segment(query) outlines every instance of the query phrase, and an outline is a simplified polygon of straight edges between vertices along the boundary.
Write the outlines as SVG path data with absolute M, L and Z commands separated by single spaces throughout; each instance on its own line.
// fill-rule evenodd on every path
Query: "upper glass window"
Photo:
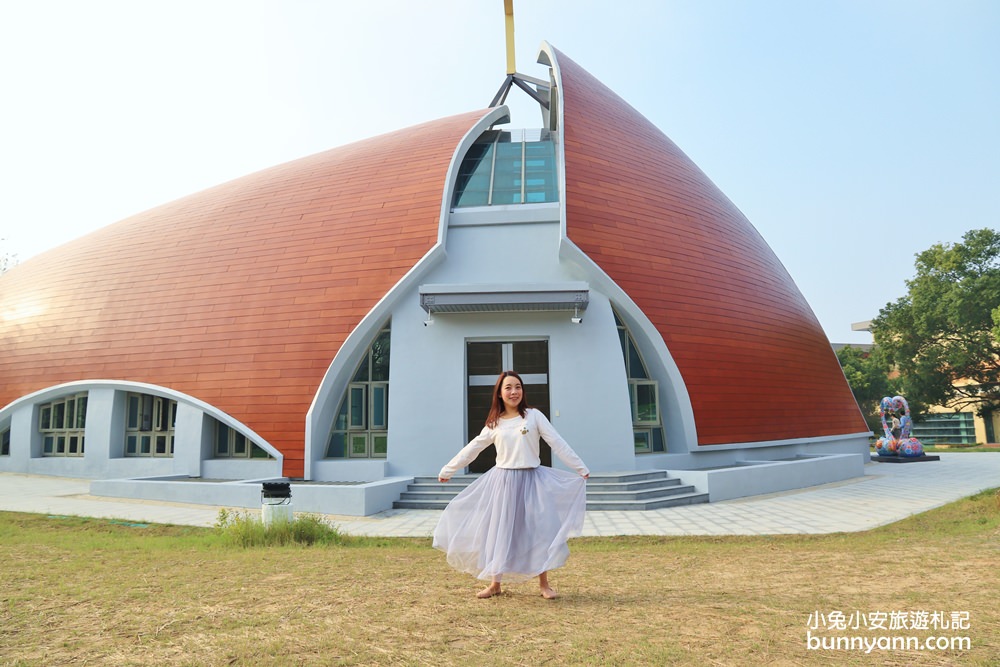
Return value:
M 509 131 L 489 130 L 479 137 L 467 153 L 460 167 L 453 203 L 454 207 L 465 207 L 553 202 L 558 201 L 556 158 L 554 144 L 549 130 L 525 130 Z

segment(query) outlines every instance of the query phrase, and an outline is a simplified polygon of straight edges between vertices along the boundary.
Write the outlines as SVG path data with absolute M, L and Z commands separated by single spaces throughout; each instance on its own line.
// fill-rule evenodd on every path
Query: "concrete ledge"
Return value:
M 864 472 L 865 457 L 859 454 L 834 454 L 830 455 L 799 455 L 792 458 L 772 461 L 746 460 L 737 462 L 733 465 L 719 468 L 695 470 L 668 470 L 671 476 L 681 479 L 683 483 L 693 485 L 698 492 L 709 493 L 709 502 L 715 502 L 756 495 L 766 494 L 820 485 L 863 476 Z
M 133 479 L 95 480 L 90 483 L 90 495 L 99 496 L 256 509 L 261 507 L 261 483 L 265 481 L 289 481 L 275 478 L 255 480 L 217 481 L 179 476 L 167 476 Z M 413 480 L 413 477 L 394 477 L 371 482 L 321 483 L 311 482 L 291 483 L 291 504 L 294 511 L 351 516 L 366 516 L 391 509 L 394 502 Z

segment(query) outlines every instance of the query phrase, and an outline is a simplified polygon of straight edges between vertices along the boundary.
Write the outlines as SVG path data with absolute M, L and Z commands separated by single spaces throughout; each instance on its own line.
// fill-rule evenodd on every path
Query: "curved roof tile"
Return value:
M 192 395 L 237 417 L 285 453 L 285 475 L 303 475 L 304 416 L 326 369 L 346 338 L 367 312 L 437 242 L 443 182 L 454 150 L 465 133 L 486 113 L 481 111 L 437 120 L 276 166 L 123 220 L 33 259 L 2 276 L 0 288 L 0 407 L 26 394 L 58 383 L 87 379 L 118 379 L 162 385 Z
M 696 420 L 699 446 L 864 432 L 868 431 L 833 350 L 811 309 L 778 258 L 743 214 L 670 139 L 628 104 L 566 56 L 556 51 L 564 110 L 567 236 L 631 296 L 659 331 L 684 378 Z

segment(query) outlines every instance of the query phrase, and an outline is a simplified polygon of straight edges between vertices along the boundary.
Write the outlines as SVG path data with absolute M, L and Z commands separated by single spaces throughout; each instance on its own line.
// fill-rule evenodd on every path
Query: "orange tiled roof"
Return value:
M 694 411 L 700 445 L 759 441 L 868 431 L 834 353 L 813 312 L 776 256 L 742 213 L 675 144 L 643 116 L 558 50 L 564 108 L 567 235 L 622 287 L 657 327 L 685 380 Z
M 285 453 L 285 475 L 302 476 L 305 415 L 326 369 L 344 341 L 368 311 L 437 241 L 443 182 L 458 141 L 485 113 L 476 112 L 447 118 L 344 146 L 256 173 L 126 219 L 24 263 L 0 279 L 0 302 L 6 311 L 26 315 L 0 320 L 0 406 L 52 384 L 87 379 L 118 379 L 163 385 L 199 398 L 237 417 Z

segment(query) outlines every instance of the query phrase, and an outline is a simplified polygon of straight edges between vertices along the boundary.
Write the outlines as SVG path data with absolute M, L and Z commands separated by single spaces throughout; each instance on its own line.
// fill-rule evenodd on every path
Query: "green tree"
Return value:
M 878 435 L 882 434 L 879 406 L 881 399 L 886 396 L 893 396 L 898 393 L 897 380 L 889 377 L 889 367 L 878 348 L 867 350 L 857 347 L 847 346 L 839 349 L 836 353 L 853 394 L 870 429 Z
M 900 371 L 900 391 L 907 399 L 913 412 L 921 412 L 913 406 L 948 404 L 959 410 L 974 409 L 981 414 L 1000 407 L 1000 337 L 994 329 L 1000 325 L 1000 265 L 1000 232 L 989 229 L 967 231 L 961 243 L 935 245 L 916 256 L 916 276 L 907 282 L 908 293 L 894 303 L 887 304 L 873 322 L 873 336 L 886 361 Z

